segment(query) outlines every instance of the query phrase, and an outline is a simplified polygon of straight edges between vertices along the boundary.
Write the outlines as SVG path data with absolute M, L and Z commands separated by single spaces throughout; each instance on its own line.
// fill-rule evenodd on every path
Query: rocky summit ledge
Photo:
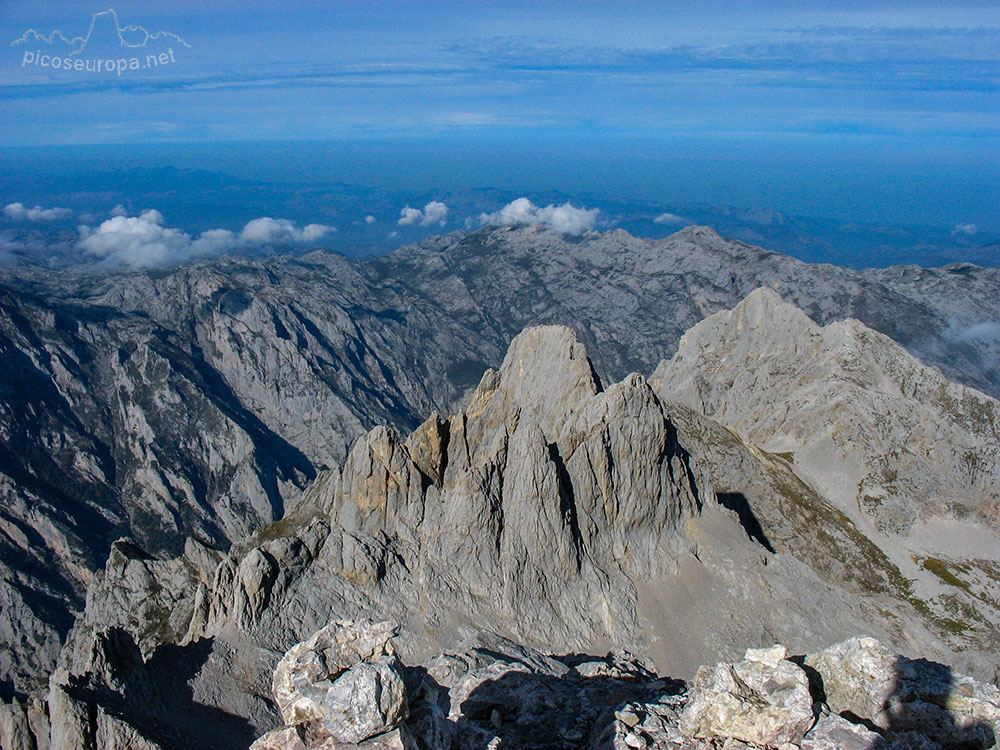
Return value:
M 601 657 L 579 655 L 547 656 L 492 634 L 480 634 L 456 654 L 440 655 L 422 666 L 405 667 L 395 655 L 391 640 L 397 626 L 389 622 L 333 622 L 287 652 L 274 672 L 273 691 L 286 725 L 258 738 L 251 750 L 442 750 L 515 748 L 613 750 L 925 750 L 995 747 L 1000 724 L 1000 691 L 933 662 L 894 655 L 874 638 L 855 637 L 808 656 L 790 657 L 783 645 L 746 651 L 743 661 L 700 668 L 691 685 L 656 676 L 646 664 L 624 651 Z

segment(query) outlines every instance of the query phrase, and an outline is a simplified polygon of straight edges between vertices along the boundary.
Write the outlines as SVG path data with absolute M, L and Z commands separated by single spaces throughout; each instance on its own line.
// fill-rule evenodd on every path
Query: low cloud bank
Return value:
M 599 214 L 599 209 L 577 208 L 568 202 L 559 206 L 552 204 L 542 207 L 537 206 L 527 198 L 523 197 L 511 202 L 498 211 L 488 214 L 484 213 L 479 216 L 479 224 L 484 225 L 509 226 L 542 226 L 561 234 L 579 236 L 595 228 Z
M 20 222 L 42 222 L 64 220 L 73 216 L 73 211 L 66 208 L 55 207 L 46 209 L 40 206 L 30 208 L 19 202 L 7 204 L 3 209 L 3 215 L 10 220 Z
M 953 338 L 963 342 L 1000 342 L 1000 322 L 986 320 L 966 327 L 952 327 L 952 332 Z
M 413 208 L 408 205 L 401 209 L 398 225 L 403 226 L 415 225 L 425 227 L 437 224 L 443 227 L 447 221 L 448 208 L 446 204 L 436 201 L 430 201 L 422 210 Z
M 299 246 L 314 244 L 336 231 L 335 227 L 311 223 L 302 227 L 288 220 L 263 217 L 249 221 L 238 234 L 226 229 L 212 229 L 195 236 L 176 228 L 164 226 L 165 219 L 159 211 L 152 209 L 144 210 L 137 216 L 128 216 L 121 206 L 116 206 L 111 217 L 96 227 L 84 224 L 78 226 L 79 240 L 77 244 L 79 249 L 109 265 L 136 268 L 148 268 L 182 262 L 196 258 L 219 255 L 251 246 L 274 245 Z
M 291 221 L 283 219 L 273 219 L 269 217 L 263 217 L 249 221 L 239 235 L 241 240 L 248 243 L 277 244 L 305 244 L 314 243 L 336 231 L 335 227 L 313 223 L 300 228 Z
M 662 225 L 680 225 L 688 223 L 686 219 L 683 217 L 667 212 L 654 217 L 653 222 Z

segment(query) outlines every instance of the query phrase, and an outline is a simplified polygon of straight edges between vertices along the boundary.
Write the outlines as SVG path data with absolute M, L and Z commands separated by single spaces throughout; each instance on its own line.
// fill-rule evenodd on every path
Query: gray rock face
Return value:
M 601 392 L 588 361 L 568 328 L 530 330 L 514 342 L 499 372 L 488 371 L 465 411 L 444 423 L 436 415 L 405 442 L 392 431 L 378 427 L 354 445 L 342 470 L 322 476 L 287 520 L 223 560 L 212 585 L 205 635 L 222 634 L 234 627 L 256 638 L 312 626 L 313 611 L 368 608 L 402 613 L 403 643 L 426 650 L 463 635 L 472 623 L 488 622 L 530 644 L 559 642 L 579 647 L 599 636 L 629 643 L 639 632 L 632 576 L 661 575 L 671 566 L 679 526 L 699 504 L 695 474 L 649 386 L 638 375 Z
M 671 397 L 732 428 L 766 450 L 794 453 L 796 465 L 829 495 L 847 478 L 856 489 L 849 501 L 865 509 L 883 534 L 905 534 L 920 520 L 934 514 L 991 521 L 1000 493 L 1000 402 L 974 390 L 950 383 L 937 370 L 924 366 L 890 339 L 851 319 L 821 327 L 769 289 L 759 289 L 731 311 L 714 314 L 686 334 L 674 359 L 661 363 L 653 377 Z
M 36 746 L 34 735 L 29 722 L 27 708 L 19 701 L 15 701 L 8 704 L 0 704 L 0 747 L 12 750 L 34 750 Z
M 319 469 L 341 464 L 353 439 L 380 423 L 408 432 L 433 410 L 447 414 L 524 326 L 548 323 L 570 324 L 588 348 L 599 372 L 613 379 L 650 368 L 673 352 L 682 333 L 704 316 L 728 308 L 759 285 L 773 286 L 821 324 L 851 316 L 890 336 L 949 377 L 996 395 L 1000 392 L 1000 342 L 975 337 L 976 324 L 998 320 L 998 271 L 962 265 L 933 270 L 911 268 L 859 271 L 811 265 L 723 238 L 698 226 L 661 241 L 638 240 L 619 230 L 574 241 L 534 230 L 491 229 L 439 238 L 375 261 L 354 263 L 326 253 L 258 262 L 221 259 L 163 273 L 95 277 L 6 271 L 0 289 L 0 477 L 0 628 L 0 678 L 22 693 L 43 685 L 95 571 L 101 567 L 114 540 L 127 536 L 154 554 L 178 553 L 186 536 L 223 549 L 264 523 L 278 519 Z
M 516 337 L 498 371 L 488 370 L 463 410 L 445 420 L 435 414 L 405 439 L 389 428 L 375 428 L 354 444 L 342 467 L 321 474 L 287 516 L 235 546 L 221 560 L 193 545 L 180 560 L 153 562 L 119 544 L 109 570 L 99 577 L 61 659 L 70 674 L 86 674 L 85 645 L 111 620 L 143 646 L 149 670 L 161 648 L 193 661 L 184 681 L 191 700 L 210 711 L 238 717 L 258 737 L 281 721 L 269 697 L 272 672 L 280 654 L 337 618 L 361 620 L 384 611 L 400 622 L 398 648 L 407 663 L 426 663 L 429 674 L 463 705 L 484 682 L 506 681 L 534 658 L 524 655 L 496 662 L 486 651 L 512 652 L 487 646 L 471 661 L 426 661 L 485 628 L 535 650 L 592 652 L 613 645 L 651 657 L 658 669 L 689 676 L 701 662 L 738 658 L 737 643 L 769 644 L 780 638 L 800 654 L 854 633 L 860 624 L 895 646 L 949 657 L 949 646 L 901 588 L 899 569 L 853 524 L 799 478 L 788 464 L 693 410 L 664 402 L 640 375 L 602 388 L 576 337 L 566 328 L 542 326 Z M 620 661 L 572 665 L 580 678 L 614 677 Z M 454 720 L 455 700 L 428 707 L 432 734 Z M 170 602 L 170 616 L 159 632 L 133 613 L 163 611 L 160 602 Z M 549 661 L 543 666 L 556 676 L 568 666 Z M 732 505 L 730 495 L 746 492 L 744 506 Z M 130 584 L 161 576 L 164 585 Z M 638 669 L 622 657 L 622 674 Z M 963 651 L 982 671 L 985 661 Z M 439 694 L 429 681 L 423 692 Z M 156 631 L 167 641 L 155 646 Z
M 1000 485 L 1000 402 L 974 390 L 948 382 L 938 370 L 923 365 L 888 338 L 851 319 L 821 327 L 772 291 L 760 288 L 731 311 L 717 313 L 698 324 L 682 338 L 677 354 L 657 368 L 652 379 L 662 398 L 685 405 L 736 432 L 742 440 L 774 455 L 870 538 L 909 582 L 901 593 L 932 614 L 943 637 L 991 651 L 1000 643 L 1000 613 L 994 597 L 1000 583 L 1000 532 L 995 513 Z
M 43 683 L 93 574 L 103 564 L 114 540 L 126 536 L 153 553 L 177 554 L 188 536 L 221 549 L 278 517 L 321 468 L 341 462 L 352 439 L 378 423 L 412 429 L 422 415 L 456 398 L 468 385 L 456 386 L 447 375 L 449 349 L 477 362 L 498 361 L 503 350 L 446 320 L 429 302 L 413 307 L 392 288 L 379 289 L 342 258 L 323 254 L 312 261 L 280 261 L 273 270 L 268 264 L 221 261 L 154 277 L 144 274 L 102 277 L 49 276 L 10 280 L 0 287 L 0 366 L 6 375 L 0 389 L 0 589 L 0 634 L 11 649 L 0 650 L 0 679 L 13 681 L 22 693 Z M 415 342 L 437 340 L 435 354 L 418 360 Z

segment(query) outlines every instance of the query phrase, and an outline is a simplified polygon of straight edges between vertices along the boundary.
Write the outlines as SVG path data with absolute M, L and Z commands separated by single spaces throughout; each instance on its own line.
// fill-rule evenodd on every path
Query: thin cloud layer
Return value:
M 992 321 L 984 321 L 972 325 L 958 331 L 956 338 L 962 341 L 973 342 L 971 341 L 988 342 L 1000 342 L 1000 322 Z
M 425 205 L 423 210 L 412 208 L 408 205 L 401 209 L 398 225 L 403 226 L 415 225 L 425 227 L 435 224 L 445 226 L 449 209 L 446 204 L 436 201 L 431 201 Z
M 311 223 L 302 228 L 288 220 L 263 217 L 249 221 L 238 234 L 226 229 L 211 229 L 194 236 L 182 230 L 165 226 L 163 214 L 154 209 L 145 210 L 137 216 L 126 216 L 119 205 L 112 212 L 112 217 L 98 226 L 80 225 L 78 248 L 108 265 L 135 268 L 148 268 L 182 262 L 201 257 L 215 256 L 250 246 L 276 244 L 293 246 L 314 244 L 335 231 L 335 227 Z
M 576 208 L 569 202 L 558 206 L 551 204 L 544 207 L 535 206 L 526 196 L 511 202 L 498 211 L 488 214 L 484 213 L 479 216 L 479 223 L 485 225 L 510 226 L 543 226 L 557 233 L 574 236 L 578 236 L 594 229 L 599 215 L 599 209 Z
M 30 208 L 19 202 L 15 202 L 5 206 L 3 210 L 4 216 L 12 221 L 25 222 L 38 222 L 64 220 L 73 216 L 73 211 L 66 208 L 55 207 L 46 209 L 40 206 Z

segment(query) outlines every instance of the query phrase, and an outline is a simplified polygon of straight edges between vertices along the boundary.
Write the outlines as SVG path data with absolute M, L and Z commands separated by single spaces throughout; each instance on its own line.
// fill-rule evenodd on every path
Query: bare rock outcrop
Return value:
M 670 397 L 739 432 L 766 450 L 793 454 L 797 469 L 831 497 L 861 508 L 883 534 L 906 534 L 916 523 L 934 516 L 992 520 L 992 509 L 1000 499 L 1000 403 L 980 392 L 950 382 L 937 370 L 921 363 L 891 339 L 851 319 L 821 327 L 771 289 L 761 287 L 730 311 L 716 313 L 686 332 L 673 359 L 662 362 L 652 377 Z M 836 487 L 849 484 L 849 497 L 841 499 Z
M 696 674 L 689 698 L 681 717 L 681 728 L 686 735 L 696 738 L 722 737 L 767 746 L 775 746 L 787 743 L 799 743 L 815 722 L 807 675 L 801 668 L 786 659 L 787 651 L 782 645 L 766 649 L 748 649 L 743 661 L 733 664 L 719 664 L 712 668 L 701 668 Z
M 839 714 L 863 717 L 889 737 L 917 732 L 944 746 L 991 747 L 1000 735 L 1000 689 L 955 673 L 948 666 L 922 659 L 911 659 L 895 654 L 874 638 L 861 637 L 847 640 L 806 658 L 804 663 L 818 675 L 824 699 L 830 710 Z
M 913 690 L 902 686 L 898 693 L 879 694 L 882 704 L 869 702 L 871 689 L 859 688 L 863 696 L 835 714 L 843 698 L 828 695 L 811 664 L 821 665 L 831 679 L 864 679 L 878 687 L 893 679 L 908 680 L 898 672 L 902 657 L 871 659 L 857 654 L 887 651 L 873 638 L 852 638 L 817 654 L 789 659 L 784 646 L 747 650 L 743 661 L 701 668 L 692 685 L 658 676 L 631 655 L 610 652 L 605 658 L 581 655 L 548 656 L 487 633 L 480 633 L 457 652 L 440 655 L 419 667 L 394 666 L 394 675 L 408 684 L 408 715 L 398 714 L 395 722 L 386 722 L 383 707 L 362 681 L 351 681 L 336 692 L 316 664 L 325 647 L 334 642 L 333 662 L 343 661 L 341 643 L 354 644 L 359 634 L 377 633 L 374 641 L 381 642 L 386 624 L 369 622 L 331 624 L 288 653 L 275 673 L 275 696 L 287 707 L 289 674 L 296 675 L 294 692 L 306 712 L 285 711 L 286 726 L 268 733 L 254 744 L 254 750 L 375 749 L 452 750 L 479 748 L 622 750 L 908 750 L 926 748 L 985 750 L 994 746 L 996 726 L 989 717 L 1000 708 L 997 690 L 956 674 L 954 695 L 940 695 L 936 712 L 911 707 L 912 717 L 906 725 L 886 723 L 883 705 L 913 702 Z M 343 703 L 337 713 L 351 712 L 356 741 L 344 743 L 327 733 L 316 713 L 330 712 L 337 700 Z M 361 649 L 368 656 L 341 676 L 385 658 L 367 647 Z M 943 665 L 925 662 L 923 670 L 951 671 Z M 975 713 L 960 699 L 975 694 Z M 322 695 L 321 708 L 309 695 Z M 295 664 L 309 664 L 306 670 L 296 670 Z
M 890 338 L 852 319 L 820 326 L 769 288 L 760 288 L 733 309 L 711 315 L 685 334 L 674 357 L 661 363 L 651 379 L 661 397 L 709 418 L 717 434 L 731 431 L 787 477 L 785 497 L 815 493 L 823 498 L 834 514 L 842 514 L 896 568 L 897 596 L 913 601 L 924 617 L 957 652 L 975 648 L 987 655 L 1000 645 L 998 594 L 1000 590 L 1000 532 L 995 513 L 1000 493 L 1000 402 L 976 390 L 947 381 L 940 371 L 921 363 Z M 722 437 L 703 456 L 720 489 L 726 489 L 718 476 L 734 452 L 721 450 Z
M 389 622 L 342 622 L 329 624 L 306 641 L 293 647 L 279 662 L 274 674 L 272 689 L 286 727 L 272 731 L 253 744 L 252 750 L 272 750 L 298 748 L 372 748 L 408 746 L 406 733 L 396 729 L 407 716 L 406 688 L 400 663 L 390 643 L 397 627 Z

